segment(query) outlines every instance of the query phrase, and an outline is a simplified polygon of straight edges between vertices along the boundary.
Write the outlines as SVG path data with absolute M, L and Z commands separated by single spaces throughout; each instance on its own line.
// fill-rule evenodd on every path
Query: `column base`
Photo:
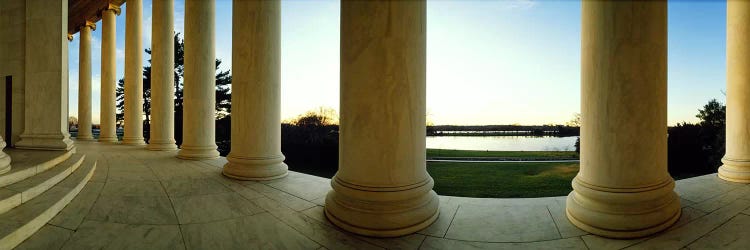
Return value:
M 143 137 L 136 137 L 132 138 L 124 137 L 122 143 L 122 144 L 127 145 L 146 145 L 145 140 Z
M 20 140 L 16 143 L 15 147 L 21 149 L 55 150 L 68 151 L 74 148 L 74 144 L 68 135 L 58 134 L 50 135 L 46 134 L 38 135 L 34 135 L 22 134 L 20 136 Z
M 347 231 L 357 234 L 375 237 L 396 237 L 414 233 L 427 227 L 435 221 L 439 214 L 439 200 L 437 194 L 432 190 L 433 184 L 432 177 L 418 184 L 401 187 L 367 187 L 349 183 L 334 177 L 331 182 L 333 189 L 327 195 L 325 205 L 325 215 L 335 225 Z
M 603 237 L 624 239 L 648 236 L 666 229 L 677 221 L 681 214 L 680 199 L 674 191 L 674 182 L 671 178 L 657 185 L 641 188 L 631 188 L 623 189 L 602 187 L 582 182 L 577 176 L 573 182 L 573 190 L 566 199 L 566 214 L 571 223 L 583 230 Z
M 11 164 L 10 166 L 11 161 L 11 157 L 5 153 L 1 151 L 0 152 L 0 174 L 3 174 L 9 172 L 11 169 Z
M 83 141 L 93 141 L 95 140 L 92 135 L 84 135 L 82 136 L 80 135 L 76 137 L 76 140 Z
M 721 179 L 732 182 L 743 183 L 750 183 L 750 160 L 744 160 L 732 159 L 724 157 L 722 160 L 723 165 L 718 169 L 718 175 Z
M 104 136 L 100 135 L 98 139 L 99 142 L 117 142 L 120 140 L 116 137 L 118 136 Z
M 175 141 L 173 140 L 156 140 L 152 139 L 146 147 L 148 150 L 157 151 L 166 151 L 177 150 L 178 148 Z
M 286 158 L 282 155 L 264 158 L 258 157 L 244 157 L 233 155 L 231 152 L 227 157 L 228 163 L 225 164 L 223 170 L 223 174 L 228 177 L 241 180 L 254 180 L 258 181 L 263 180 L 269 180 L 281 178 L 287 176 L 288 172 L 288 166 L 282 161 Z
M 182 145 L 178 152 L 177 158 L 189 160 L 197 160 L 210 159 L 214 159 L 219 157 L 219 152 L 216 150 L 218 146 L 209 146 L 205 147 L 197 146 L 188 146 Z

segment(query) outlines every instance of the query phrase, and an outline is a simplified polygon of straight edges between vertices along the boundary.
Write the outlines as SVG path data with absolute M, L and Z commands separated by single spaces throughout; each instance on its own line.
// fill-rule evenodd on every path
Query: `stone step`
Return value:
M 61 181 L 75 171 L 85 159 L 85 155 L 79 154 L 74 154 L 66 160 L 48 170 L 5 187 L 0 188 L 0 214 L 4 213 L 11 209 L 31 200 L 49 189 Z
M 68 159 L 76 151 L 72 150 L 66 152 L 62 151 L 41 151 L 23 150 L 8 149 L 4 150 L 11 156 L 11 170 L 4 174 L 0 175 L 0 187 L 4 187 L 26 179 L 38 174 L 42 173 L 51 168 Z
M 47 223 L 69 203 L 85 186 L 92 176 L 96 168 L 96 161 L 86 161 L 84 164 L 62 181 L 47 190 L 33 199 L 0 215 L 0 249 L 11 249 L 15 247 L 32 235 Z

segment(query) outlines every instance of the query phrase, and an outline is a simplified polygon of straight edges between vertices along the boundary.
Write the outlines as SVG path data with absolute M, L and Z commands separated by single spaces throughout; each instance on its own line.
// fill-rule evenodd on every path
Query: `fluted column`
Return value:
M 143 56 L 144 51 L 142 44 L 142 0 L 128 0 L 126 8 L 125 61 L 125 75 L 124 79 L 125 83 L 124 90 L 124 128 L 123 143 L 130 145 L 141 145 L 145 144 L 143 136 Z
M 184 76 L 183 103 L 184 107 L 183 120 L 183 142 L 178 153 L 178 158 L 189 159 L 200 159 L 215 158 L 219 156 L 215 140 L 215 36 L 215 0 L 185 0 L 185 41 Z
M 151 61 L 152 65 L 151 78 L 151 113 L 150 136 L 149 145 L 146 147 L 151 150 L 173 150 L 177 149 L 174 137 L 174 43 L 173 39 L 174 21 L 174 0 L 161 0 L 153 2 L 152 11 L 152 42 Z
M 6 144 L 6 143 L 1 136 L 0 139 L 0 174 L 2 174 L 6 173 L 10 171 L 11 167 L 10 162 L 11 164 L 11 157 L 1 150 L 5 148 Z
M 68 116 L 68 51 L 67 28 L 68 20 L 68 0 L 59 1 L 27 1 L 25 17 L 24 87 L 24 132 L 19 136 L 20 140 L 15 143 L 16 148 L 66 151 L 74 148 L 74 144 L 70 137 L 67 124 Z M 10 18 L 4 13 L 2 18 Z M 3 1 L 0 5 L 5 5 Z
M 325 210 L 327 216 L 335 225 L 354 233 L 379 237 L 399 236 L 415 232 L 429 226 L 438 216 L 438 197 L 432 189 L 434 182 L 426 170 L 425 152 L 426 18 L 426 1 L 341 1 L 341 61 L 339 170 L 331 181 L 333 189 L 327 196 Z
M 96 24 L 87 21 L 85 25 L 80 28 L 79 62 L 78 114 L 78 129 L 77 140 L 93 140 L 92 131 L 91 96 L 91 32 L 96 29 Z
M 116 54 L 116 21 L 115 17 L 120 14 L 120 8 L 114 5 L 110 5 L 107 9 L 102 11 L 102 46 L 101 67 L 100 108 L 100 134 L 98 140 L 100 142 L 117 142 L 118 138 L 116 134 Z
M 680 201 L 674 190 L 674 182 L 667 171 L 667 1 L 583 1 L 582 6 L 581 113 L 582 117 L 581 136 L 581 157 L 580 170 L 572 183 L 574 191 L 567 197 L 567 216 L 573 224 L 590 233 L 612 238 L 629 238 L 646 236 L 666 229 L 680 217 Z
M 719 167 L 718 176 L 724 180 L 743 183 L 750 183 L 750 128 L 750 91 L 750 36 L 750 2 L 744 1 L 727 1 L 727 44 L 726 48 L 727 64 L 727 93 L 726 122 L 726 153 L 722 160 L 723 166 Z
M 281 149 L 280 88 L 280 56 L 281 6 L 280 1 L 254 1 L 234 0 L 233 5 L 233 52 L 232 56 L 233 68 L 232 101 L 232 149 L 227 158 L 228 162 L 224 167 L 223 174 L 236 179 L 253 180 L 263 180 L 279 178 L 287 175 L 287 169 Z

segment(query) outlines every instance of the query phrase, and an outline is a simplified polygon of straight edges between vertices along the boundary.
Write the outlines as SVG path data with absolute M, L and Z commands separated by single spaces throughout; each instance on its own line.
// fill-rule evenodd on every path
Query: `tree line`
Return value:
M 494 136 L 513 135 L 552 136 L 575 136 L 579 135 L 579 126 L 569 125 L 467 125 L 432 125 L 426 127 L 427 136 L 449 136 L 453 135 L 472 136 Z
M 683 122 L 668 128 L 668 169 L 671 175 L 676 178 L 685 178 L 717 172 L 718 167 L 722 165 L 721 160 L 725 153 L 726 121 L 726 106 L 715 99 L 712 99 L 699 110 L 696 116 L 701 121 L 697 123 L 691 123 Z

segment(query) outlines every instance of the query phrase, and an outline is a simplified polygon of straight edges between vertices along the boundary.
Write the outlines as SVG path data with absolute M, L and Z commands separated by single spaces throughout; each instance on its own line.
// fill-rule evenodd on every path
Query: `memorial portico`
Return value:
M 425 155 L 425 124 L 427 75 L 427 1 L 342 1 L 340 12 L 340 131 L 338 172 L 331 180 L 291 171 L 281 150 L 281 42 L 282 4 L 279 0 L 259 1 L 233 0 L 232 23 L 216 23 L 216 0 L 184 0 L 152 1 L 151 44 L 143 45 L 143 0 L 65 0 L 59 1 L 9 0 L 0 2 L 0 76 L 12 78 L 12 108 L 9 134 L 0 138 L 0 222 L 0 248 L 100 248 L 128 246 L 134 248 L 256 248 L 329 249 L 358 248 L 450 249 L 475 248 L 677 248 L 746 247 L 749 243 L 745 227 L 750 226 L 750 151 L 749 134 L 750 81 L 750 3 L 730 0 L 727 9 L 727 150 L 720 173 L 676 181 L 667 173 L 667 3 L 663 1 L 583 1 L 581 11 L 581 164 L 569 196 L 526 199 L 503 199 L 439 196 L 433 189 L 434 181 L 427 171 Z M 231 150 L 225 158 L 218 154 L 215 135 L 216 47 L 216 25 L 232 25 L 232 107 Z M 174 28 L 176 8 L 185 10 L 184 104 L 182 145 L 175 144 Z M 117 33 L 125 35 L 124 135 L 118 139 L 116 119 Z M 144 46 L 151 48 L 151 124 L 144 140 L 143 83 Z M 79 84 L 77 139 L 71 140 L 67 125 L 69 84 Z M 79 82 L 68 82 L 68 38 L 80 33 Z M 92 133 L 91 105 L 95 94 L 100 94 L 100 133 Z M 101 93 L 91 93 L 91 67 L 101 67 Z M 91 32 L 98 28 L 102 33 L 101 51 L 92 51 Z M 92 53 L 101 53 L 101 65 L 92 65 Z M 117 18 L 125 19 L 125 29 L 117 31 Z

